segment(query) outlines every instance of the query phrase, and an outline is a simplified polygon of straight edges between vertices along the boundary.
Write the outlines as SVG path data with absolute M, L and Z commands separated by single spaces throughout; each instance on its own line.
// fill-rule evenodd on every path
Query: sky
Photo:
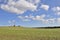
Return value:
M 13 24 L 18 25 L 19 25 L 27 27 L 40 27 L 53 26 L 60 26 L 60 0 L 0 0 L 0 26 L 4 26 L 15 25 Z

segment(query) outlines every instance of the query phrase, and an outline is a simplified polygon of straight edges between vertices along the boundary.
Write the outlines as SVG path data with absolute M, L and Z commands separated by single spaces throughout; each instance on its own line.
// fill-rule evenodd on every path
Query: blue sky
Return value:
M 19 25 L 27 27 L 39 27 L 43 26 L 41 27 L 52 26 L 60 26 L 60 0 L 0 0 L 0 26 L 13 25 L 15 22 L 15 25 Z

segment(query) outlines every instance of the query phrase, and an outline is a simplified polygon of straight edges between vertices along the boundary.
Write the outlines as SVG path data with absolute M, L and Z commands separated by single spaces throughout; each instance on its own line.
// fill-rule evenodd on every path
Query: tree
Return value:
M 15 25 L 12 26 L 15 27 Z

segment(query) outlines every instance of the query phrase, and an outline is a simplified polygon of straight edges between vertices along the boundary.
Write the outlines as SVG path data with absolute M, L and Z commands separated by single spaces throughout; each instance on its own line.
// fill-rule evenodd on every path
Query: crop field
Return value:
M 0 27 L 0 40 L 60 40 L 60 29 L 59 28 L 53 29 L 38 29 L 34 28 L 36 29 L 32 28 L 28 28 L 16 27 Z

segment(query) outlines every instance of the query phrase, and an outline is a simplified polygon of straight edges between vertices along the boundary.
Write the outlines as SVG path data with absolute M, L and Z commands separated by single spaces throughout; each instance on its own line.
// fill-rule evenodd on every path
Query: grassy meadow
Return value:
M 34 28 L 36 29 L 32 28 L 28 28 L 16 27 L 0 27 L 0 40 L 60 40 L 60 29 L 59 28 L 55 29 L 38 29 Z

